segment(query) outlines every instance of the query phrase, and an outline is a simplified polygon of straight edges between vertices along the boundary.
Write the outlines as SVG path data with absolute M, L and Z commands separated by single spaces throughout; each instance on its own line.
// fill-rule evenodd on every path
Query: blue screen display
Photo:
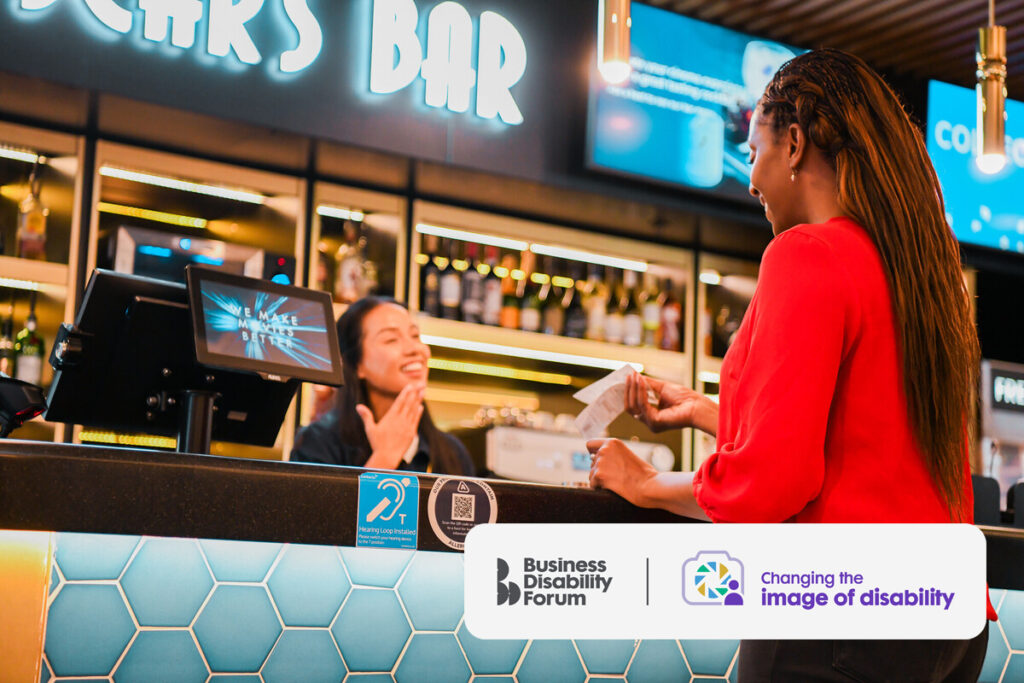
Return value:
M 959 241 L 1024 254 L 1024 204 L 1020 201 L 1024 190 L 1024 103 L 1006 100 L 1007 163 L 1002 171 L 991 175 L 982 174 L 975 163 L 976 95 L 974 90 L 931 80 L 929 85 L 927 139 L 927 148 L 942 186 L 948 221 Z
M 207 349 L 210 353 L 329 372 L 332 368 L 327 329 L 323 305 L 317 302 L 246 289 L 218 282 L 202 281 L 201 290 Z
M 632 3 L 631 58 L 631 80 L 619 86 L 607 85 L 594 69 L 591 79 L 591 110 L 589 120 L 589 162 L 591 166 L 731 196 L 754 200 L 748 195 L 749 173 L 747 137 L 752 110 L 777 68 L 804 50 L 760 39 L 638 3 Z

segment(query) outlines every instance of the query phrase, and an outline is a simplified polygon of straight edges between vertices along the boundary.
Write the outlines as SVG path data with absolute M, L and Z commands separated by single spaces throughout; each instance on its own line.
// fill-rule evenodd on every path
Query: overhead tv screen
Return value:
M 747 35 L 638 3 L 632 3 L 631 58 L 632 73 L 629 81 L 618 86 L 606 84 L 596 70 L 592 69 L 587 154 L 590 167 L 749 200 L 749 151 L 746 141 L 752 109 L 778 67 L 804 50 Z
M 975 163 L 976 109 L 976 90 L 932 80 L 929 84 L 927 137 L 927 148 L 942 187 L 948 221 L 960 242 L 1024 254 L 1024 205 L 1020 202 L 1024 191 L 1024 102 L 1006 100 L 1006 115 L 1007 163 L 1001 171 L 990 175 L 983 173 Z

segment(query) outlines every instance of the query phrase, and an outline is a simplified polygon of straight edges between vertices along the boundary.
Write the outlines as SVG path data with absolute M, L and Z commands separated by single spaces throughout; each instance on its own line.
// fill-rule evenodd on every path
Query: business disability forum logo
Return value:
M 562 558 L 554 560 L 540 560 L 529 557 L 523 558 L 522 582 L 514 582 L 508 579 L 510 571 L 509 562 L 499 557 L 497 561 L 497 605 L 516 605 L 522 599 L 523 605 L 550 606 L 586 606 L 589 593 L 597 592 L 603 594 L 610 588 L 613 578 L 605 575 L 607 564 L 605 560 L 569 560 Z
M 684 602 L 694 605 L 743 605 L 744 571 L 742 562 L 723 551 L 702 551 L 685 562 L 682 569 L 683 595 Z

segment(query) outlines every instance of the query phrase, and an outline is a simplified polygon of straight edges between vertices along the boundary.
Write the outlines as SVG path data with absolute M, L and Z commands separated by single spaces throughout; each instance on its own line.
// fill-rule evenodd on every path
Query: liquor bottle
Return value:
M 650 273 L 645 274 L 646 287 L 642 299 L 642 313 L 644 337 L 643 345 L 649 347 L 657 347 L 661 312 L 666 294 L 664 290 L 659 291 L 656 278 Z
M 603 277 L 603 266 L 591 264 L 588 269 L 588 278 L 582 304 L 587 316 L 587 323 L 584 337 L 593 340 L 604 340 L 604 332 L 606 307 L 608 292 Z
M 468 263 L 468 267 L 462 274 L 462 319 L 467 322 L 481 323 L 484 303 L 484 296 L 483 277 L 478 269 L 479 264 L 477 258 L 478 246 L 474 243 L 467 243 L 465 249 L 465 259 Z
M 659 340 L 658 345 L 662 350 L 681 351 L 681 338 L 682 308 L 681 303 L 675 298 L 674 286 L 671 280 L 666 278 L 662 286 L 664 297 L 660 312 L 658 336 Z
M 42 375 L 45 343 L 36 330 L 37 322 L 35 314 L 36 292 L 32 291 L 30 301 L 30 311 L 25 326 L 17 335 L 14 342 L 15 364 L 15 378 L 39 386 L 42 382 Z
M 562 302 L 565 313 L 564 335 L 573 338 L 584 338 L 587 327 L 587 314 L 582 302 L 582 294 L 578 285 L 567 287 L 563 296 Z M 573 263 L 571 270 L 572 278 L 575 283 L 579 281 L 582 268 L 580 263 Z
M 353 303 L 365 294 L 364 261 L 360 244 L 359 228 L 355 221 L 347 220 L 344 223 L 344 241 L 337 251 L 335 259 L 337 266 L 334 287 L 334 300 L 340 303 Z
M 49 211 L 42 203 L 40 199 L 41 181 L 38 174 L 39 166 L 38 161 L 33 167 L 29 180 L 29 192 L 19 205 L 16 238 L 16 247 L 15 256 L 28 259 L 45 260 L 45 248 L 47 233 L 46 223 Z
M 700 338 L 702 345 L 705 357 L 712 357 L 713 339 L 713 318 L 710 303 L 706 297 L 705 306 L 700 319 Z
M 513 278 L 512 273 L 516 268 L 516 260 L 514 255 L 506 254 L 502 261 L 502 266 L 507 273 L 502 280 L 502 305 L 499 322 L 502 327 L 512 329 L 518 329 L 520 325 L 520 310 L 519 299 L 517 295 L 517 282 Z
M 13 319 L 7 316 L 0 325 L 0 372 L 8 376 L 13 377 L 15 373 L 15 358 L 13 332 Z
M 545 272 L 549 276 L 541 294 L 542 304 L 542 329 L 545 334 L 562 335 L 564 331 L 566 312 L 562 300 L 562 294 L 553 282 L 556 272 L 560 272 L 557 260 L 546 259 Z
M 525 293 L 521 300 L 520 311 L 520 329 L 533 332 L 540 331 L 542 323 L 542 306 L 541 291 L 542 285 L 532 278 L 533 272 L 525 277 Z
M 461 318 L 460 311 L 462 299 L 462 274 L 455 268 L 454 263 L 457 257 L 457 245 L 456 240 L 448 239 L 447 262 L 440 275 L 440 289 L 441 317 L 450 320 L 457 320 Z
M 497 257 L 498 251 L 496 247 L 488 246 L 486 250 L 486 262 L 489 270 L 483 281 L 483 306 L 481 316 L 483 323 L 490 325 L 499 325 L 502 306 L 502 281 L 495 271 L 498 261 Z
M 440 270 L 435 262 L 435 258 L 437 254 L 439 237 L 432 235 L 427 235 L 425 240 L 426 262 L 420 267 L 420 310 L 433 317 L 440 317 Z
M 643 322 L 641 310 L 638 302 L 637 283 L 637 273 L 633 270 L 624 270 L 623 275 L 623 293 L 622 297 L 623 325 L 623 343 L 629 346 L 640 346 L 643 341 Z
M 622 343 L 624 335 L 624 306 L 622 289 L 617 280 L 617 275 L 614 269 L 609 269 L 609 295 L 605 309 L 604 328 L 604 341 L 614 343 Z

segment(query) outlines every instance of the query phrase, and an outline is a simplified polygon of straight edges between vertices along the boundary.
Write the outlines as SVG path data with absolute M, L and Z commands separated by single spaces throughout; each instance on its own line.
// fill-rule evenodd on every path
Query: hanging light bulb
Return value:
M 631 27 L 630 0 L 599 0 L 598 49 L 598 68 L 605 81 L 611 84 L 619 84 L 624 82 L 630 77 L 630 31 Z
M 995 26 L 994 0 L 989 1 L 989 25 L 980 29 L 977 56 L 977 138 L 976 164 L 983 173 L 994 174 L 1002 170 L 1006 163 L 1005 145 L 1006 53 L 1006 26 Z

